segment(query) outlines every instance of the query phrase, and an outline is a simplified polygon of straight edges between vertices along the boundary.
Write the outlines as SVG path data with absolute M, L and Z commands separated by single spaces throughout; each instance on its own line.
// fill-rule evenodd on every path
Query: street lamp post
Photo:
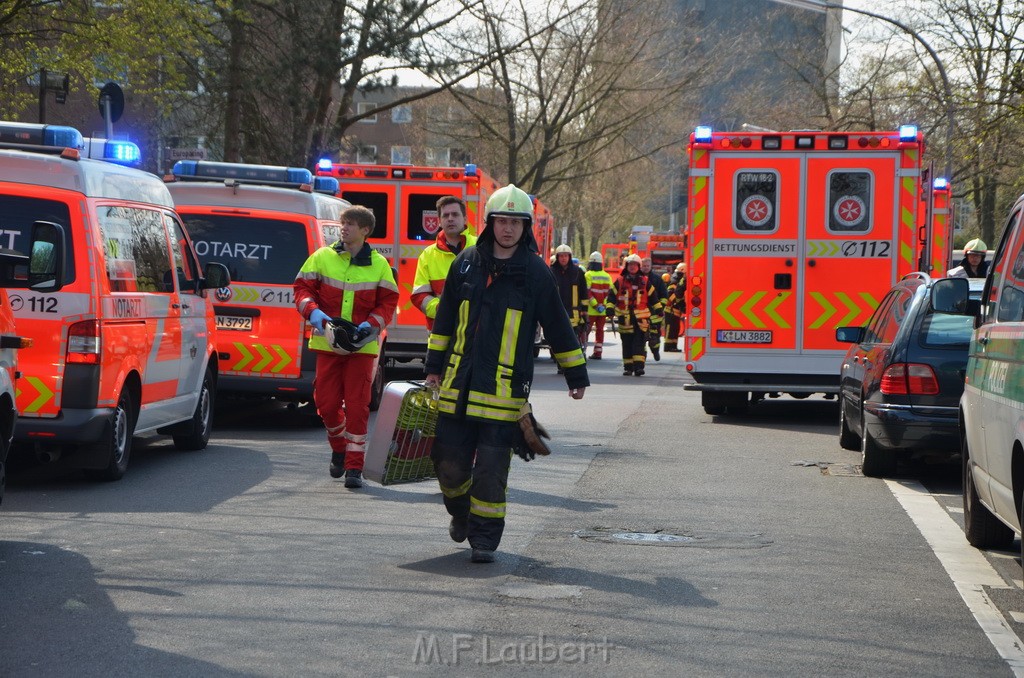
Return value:
M 952 166 L 952 141 L 954 136 L 955 122 L 952 91 L 946 71 L 943 64 L 938 55 L 928 42 L 918 33 L 900 21 L 889 17 L 866 10 L 848 7 L 823 0 L 769 0 L 776 3 L 824 12 L 830 9 L 846 10 L 883 21 L 895 26 L 910 36 L 923 46 L 935 63 L 942 82 L 944 92 L 947 123 L 944 162 L 944 174 L 946 178 L 951 178 Z

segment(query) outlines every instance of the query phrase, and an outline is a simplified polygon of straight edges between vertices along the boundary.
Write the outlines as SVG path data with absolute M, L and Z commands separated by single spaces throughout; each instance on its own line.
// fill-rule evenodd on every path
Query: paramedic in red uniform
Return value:
M 362 206 L 351 206 L 341 213 L 340 239 L 330 246 L 320 248 L 305 261 L 294 282 L 295 303 L 299 313 L 310 322 L 317 331 L 310 337 L 309 348 L 315 351 L 317 360 L 314 384 L 314 400 L 325 425 L 332 453 L 329 470 L 332 478 L 345 477 L 345 488 L 362 487 L 362 475 L 375 359 L 379 351 L 379 342 L 371 341 L 357 351 L 344 356 L 333 352 L 323 333 L 326 320 L 340 317 L 376 335 L 392 320 L 398 300 L 398 291 L 390 265 L 385 257 L 371 248 L 365 239 L 374 231 L 375 219 L 372 211 Z
M 518 422 L 530 408 L 527 401 L 533 377 L 534 329 L 539 322 L 563 371 L 570 397 L 581 400 L 589 383 L 585 359 L 545 261 L 538 255 L 531 228 L 533 205 L 529 195 L 511 184 L 494 192 L 486 204 L 486 224 L 475 246 L 464 250 L 451 265 L 429 340 L 425 369 L 427 385 L 439 388 L 437 429 L 432 455 L 446 509 L 451 516 L 449 535 L 456 542 L 470 541 L 472 563 L 492 563 L 505 526 L 507 481 L 513 452 L 528 461 L 531 456 Z

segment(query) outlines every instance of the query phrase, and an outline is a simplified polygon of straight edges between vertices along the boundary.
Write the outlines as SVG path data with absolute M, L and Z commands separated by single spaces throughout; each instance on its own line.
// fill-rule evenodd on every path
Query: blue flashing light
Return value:
M 933 188 L 937 190 L 947 190 L 949 187 L 949 180 L 943 177 L 939 177 L 934 180 L 933 184 Z
M 73 127 L 65 126 L 9 122 L 1 122 L 0 127 L 0 142 L 13 143 L 25 145 L 57 147 L 83 149 L 84 145 L 84 139 L 80 132 Z
M 918 127 L 915 125 L 901 125 L 899 129 L 899 137 L 901 142 L 911 142 L 917 140 L 918 132 Z
M 326 157 L 318 160 L 317 169 L 323 171 L 327 171 L 329 172 L 333 170 L 333 163 L 331 159 Z
M 134 142 L 119 140 L 107 140 L 104 146 L 103 159 L 113 163 L 127 165 L 137 165 L 141 160 L 141 152 L 138 146 Z
M 700 143 L 709 143 L 712 141 L 713 131 L 712 127 L 708 126 L 699 126 L 695 128 L 694 137 L 695 142 Z
M 216 179 L 234 179 L 255 183 L 266 182 L 296 184 L 313 184 L 313 172 L 304 168 L 245 164 L 237 163 L 183 160 L 176 162 L 172 170 L 174 176 Z
M 313 178 L 313 190 L 317 192 L 326 193 L 332 195 L 336 195 L 340 190 L 340 184 L 337 178 L 322 176 L 318 176 Z
M 477 176 L 478 169 L 476 164 L 465 164 L 465 174 L 467 177 L 472 176 Z

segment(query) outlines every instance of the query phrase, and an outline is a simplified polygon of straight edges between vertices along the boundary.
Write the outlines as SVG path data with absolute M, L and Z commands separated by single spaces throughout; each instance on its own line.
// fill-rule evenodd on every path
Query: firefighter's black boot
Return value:
M 345 453 L 332 452 L 331 460 L 329 469 L 331 478 L 341 478 L 344 474 Z
M 362 474 L 360 470 L 354 469 L 345 470 L 345 477 L 344 486 L 347 488 L 354 489 L 361 488 L 363 484 Z
M 454 516 L 450 520 L 449 531 L 450 538 L 457 543 L 463 543 L 467 538 L 469 529 L 468 520 L 468 515 Z
M 477 548 L 473 548 L 471 554 L 471 563 L 493 563 L 495 560 L 495 550 Z

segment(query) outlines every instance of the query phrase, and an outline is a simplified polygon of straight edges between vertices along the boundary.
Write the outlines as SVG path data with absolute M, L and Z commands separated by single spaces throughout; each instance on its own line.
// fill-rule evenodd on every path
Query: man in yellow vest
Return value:
M 370 247 L 366 239 L 374 229 L 375 219 L 372 211 L 362 206 L 351 206 L 341 213 L 340 239 L 332 245 L 318 249 L 305 261 L 295 279 L 293 288 L 297 311 L 318 330 L 309 339 L 309 346 L 316 354 L 316 374 L 314 384 L 314 401 L 325 426 L 332 453 L 329 470 L 332 478 L 339 478 L 344 474 L 346 488 L 362 488 L 362 474 L 367 433 L 372 378 L 379 345 L 376 338 L 392 319 L 398 300 L 398 290 L 388 260 Z
M 588 290 L 587 313 L 587 337 L 592 329 L 595 333 L 593 349 L 589 359 L 598 360 L 602 359 L 605 325 L 609 304 L 608 300 L 613 282 L 611 275 L 603 269 L 603 262 L 601 254 L 596 251 L 591 253 L 585 274 L 585 278 Z
M 449 268 L 457 255 L 467 247 L 475 244 L 476 236 L 466 231 L 466 205 L 462 200 L 454 196 L 449 195 L 440 197 L 436 204 L 441 226 L 436 241 L 421 252 L 417 264 L 411 297 L 412 303 L 424 313 L 427 329 L 432 328 L 439 300 Z

